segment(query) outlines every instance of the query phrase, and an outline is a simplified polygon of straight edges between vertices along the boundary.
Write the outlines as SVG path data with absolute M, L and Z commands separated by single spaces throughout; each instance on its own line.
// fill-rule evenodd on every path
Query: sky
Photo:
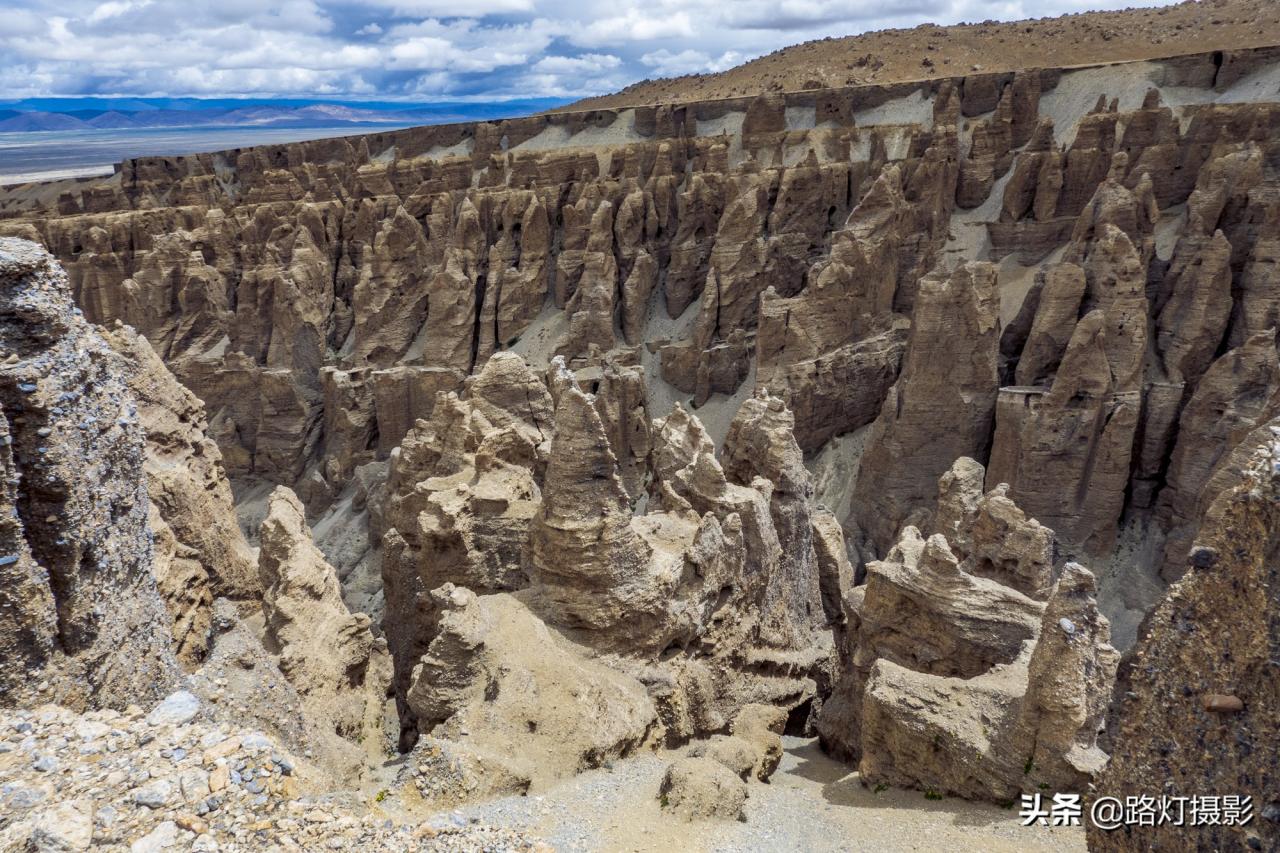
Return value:
M 498 100 L 520 97 L 578 97 L 611 92 L 642 79 L 722 70 L 785 46 L 812 39 L 931 22 L 943 24 L 990 19 L 1009 20 L 1132 5 L 1162 5 L 1166 0 L 602 0 L 213 0 L 0 0 L 0 99 L 55 96 L 291 97 L 422 102 L 446 100 Z

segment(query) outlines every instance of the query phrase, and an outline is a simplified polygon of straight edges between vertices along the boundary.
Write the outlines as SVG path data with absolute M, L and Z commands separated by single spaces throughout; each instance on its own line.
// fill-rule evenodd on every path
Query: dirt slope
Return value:
M 589 98 L 561 108 L 565 111 L 713 99 L 763 93 L 866 84 L 880 84 L 959 75 L 974 71 L 1001 71 L 1040 67 L 1058 67 L 1166 57 L 1201 51 L 1265 46 L 1280 42 L 1280 4 L 1272 0 L 1197 0 L 1160 8 L 1140 8 L 1002 23 L 991 21 L 945 27 L 927 24 L 908 30 L 885 30 L 808 42 L 788 47 L 721 73 L 642 81 L 612 95 Z

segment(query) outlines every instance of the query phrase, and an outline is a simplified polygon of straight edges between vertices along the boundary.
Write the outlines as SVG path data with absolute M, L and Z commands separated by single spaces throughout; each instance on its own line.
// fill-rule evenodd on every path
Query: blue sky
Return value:
M 613 91 L 640 79 L 720 70 L 799 41 L 921 23 L 1016 19 L 1130 5 L 1163 5 L 1163 0 L 731 0 L 357 0 L 348 3 L 317 0 L 0 0 L 0 98 L 76 95 L 300 97 L 353 100 L 486 100 L 535 96 L 576 97 Z

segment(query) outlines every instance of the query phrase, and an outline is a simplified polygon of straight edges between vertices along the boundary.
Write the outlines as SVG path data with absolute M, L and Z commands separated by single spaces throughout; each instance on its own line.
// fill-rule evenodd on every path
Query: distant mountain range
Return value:
M 45 98 L 0 102 L 0 132 L 40 132 L 86 130 L 198 127 L 311 127 L 427 124 L 479 120 L 524 115 L 564 105 L 564 99 L 541 98 L 493 102 L 453 102 L 424 105 L 395 103 L 352 103 L 293 101 L 168 99 Z

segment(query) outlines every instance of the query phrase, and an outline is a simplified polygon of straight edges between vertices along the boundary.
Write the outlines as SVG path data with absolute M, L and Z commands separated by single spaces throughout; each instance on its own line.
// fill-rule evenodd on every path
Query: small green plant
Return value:
M 924 793 L 924 799 L 938 801 L 944 799 L 943 795 L 932 789 L 927 789 Z
M 660 804 L 663 809 L 669 807 L 669 799 L 667 794 L 663 793 L 660 797 Z
M 1024 766 L 1024 775 L 1030 774 L 1034 768 L 1033 758 L 1029 757 Z
M 1037 787 L 1041 790 L 1046 790 L 1050 788 L 1049 784 L 1045 783 L 1039 783 Z
M 386 788 L 379 790 L 375 796 L 375 801 L 379 803 L 383 802 L 389 795 L 390 793 Z
M 881 793 L 889 788 L 888 784 L 883 782 L 878 784 L 874 788 L 874 793 L 877 794 Z

